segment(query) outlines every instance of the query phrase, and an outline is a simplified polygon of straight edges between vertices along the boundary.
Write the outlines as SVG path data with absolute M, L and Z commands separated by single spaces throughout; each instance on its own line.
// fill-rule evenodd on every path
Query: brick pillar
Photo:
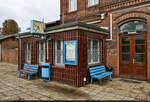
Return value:
M 147 21 L 147 80 L 150 81 L 150 17 Z

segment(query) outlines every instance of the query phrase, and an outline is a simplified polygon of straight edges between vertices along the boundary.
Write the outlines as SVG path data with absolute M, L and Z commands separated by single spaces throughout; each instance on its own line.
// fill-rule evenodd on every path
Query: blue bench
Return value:
M 112 72 L 106 72 L 106 70 L 105 65 L 100 65 L 102 66 L 93 67 L 89 68 L 90 72 L 91 80 L 91 85 L 93 83 L 93 79 L 100 79 L 98 80 L 105 78 L 105 77 L 109 77 L 110 80 L 112 80 Z
M 21 78 L 21 74 L 26 74 L 28 76 L 28 80 L 30 80 L 32 75 L 36 75 L 36 78 L 38 78 L 38 70 L 39 66 L 38 65 L 24 64 L 24 69 L 19 70 L 19 78 Z

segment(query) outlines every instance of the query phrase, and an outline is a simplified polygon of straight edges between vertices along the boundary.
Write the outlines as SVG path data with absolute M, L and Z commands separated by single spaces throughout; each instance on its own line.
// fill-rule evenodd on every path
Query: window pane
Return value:
M 125 37 L 123 38 L 122 39 L 122 44 L 129 44 L 130 42 L 130 38 L 126 37 Z
M 139 44 L 144 44 L 144 36 L 138 36 L 135 38 L 136 42 L 134 43 Z
M 133 34 L 135 31 L 135 33 L 146 30 L 147 28 L 147 26 L 145 22 L 137 21 L 132 21 L 127 23 L 126 23 L 121 26 L 120 28 L 120 32 L 123 32 L 125 34 Z M 127 32 L 129 33 L 126 33 Z
M 129 46 L 122 46 L 122 52 L 129 53 Z
M 44 54 L 45 56 L 44 49 L 44 42 L 41 42 L 40 46 L 41 44 L 40 49 L 40 56 L 41 58 L 40 57 L 41 62 L 44 62 Z
M 56 50 L 55 55 L 56 60 L 55 60 L 57 64 L 63 64 L 64 62 L 63 58 L 64 60 L 63 56 L 64 52 L 63 54 L 64 47 L 63 49 L 63 42 L 65 41 L 61 40 L 56 40 L 55 43 L 56 41 L 55 45 L 56 43 L 56 48 L 55 52 Z
M 98 56 L 99 58 L 98 53 L 98 40 L 93 40 L 93 62 L 98 62 Z
M 122 61 L 129 61 L 130 56 L 128 55 L 130 54 L 122 54 Z
M 57 40 L 57 50 L 61 50 L 61 40 Z
M 69 11 L 73 11 L 77 10 L 77 0 L 69 0 Z
M 27 51 L 27 61 L 30 61 L 31 59 L 31 48 L 30 43 L 27 43 L 26 47 Z
M 57 50 L 57 63 L 61 63 L 61 50 Z
M 145 51 L 144 52 L 145 48 L 144 45 L 136 45 L 136 53 L 144 53 Z
M 144 62 L 144 54 L 136 54 L 136 62 Z

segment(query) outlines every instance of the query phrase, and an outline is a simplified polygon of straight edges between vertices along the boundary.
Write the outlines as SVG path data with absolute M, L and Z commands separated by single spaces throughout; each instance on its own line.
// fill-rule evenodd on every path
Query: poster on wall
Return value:
M 75 61 L 75 42 L 71 43 L 72 42 L 68 43 L 70 42 L 66 43 L 66 60 L 69 61 Z
M 64 43 L 65 49 L 64 54 L 65 56 L 64 55 L 65 59 L 64 57 L 64 63 L 68 65 L 77 65 L 77 41 L 75 40 L 71 41 L 65 41 Z

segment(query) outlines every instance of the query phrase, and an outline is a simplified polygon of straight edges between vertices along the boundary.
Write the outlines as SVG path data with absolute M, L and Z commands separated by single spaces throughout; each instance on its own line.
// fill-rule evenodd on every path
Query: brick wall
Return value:
M 6 39 L 1 41 L 2 49 L 2 61 L 7 62 L 14 63 L 18 63 L 18 43 L 17 39 L 13 38 L 8 38 Z
M 79 21 L 86 22 L 100 20 L 100 13 L 102 13 L 106 12 L 106 14 L 104 20 L 101 20 L 101 22 L 93 24 L 101 27 L 108 27 L 109 30 L 110 26 L 110 14 L 113 14 L 113 36 L 111 41 L 107 41 L 107 65 L 109 65 L 113 66 L 114 70 L 114 74 L 117 78 L 119 75 L 119 26 L 124 23 L 128 21 L 135 20 L 145 21 L 147 24 L 149 29 L 150 14 L 149 15 L 150 10 L 150 6 L 144 6 L 145 4 L 149 4 L 150 2 L 149 0 L 100 0 L 98 5 L 92 6 L 93 7 L 88 7 L 88 0 L 78 0 L 78 10 L 74 12 L 68 12 L 69 0 L 61 0 L 61 22 L 67 23 L 70 22 Z M 148 56 L 147 63 L 147 71 L 148 69 L 147 79 L 150 80 L 150 60 Z M 149 39 L 149 30 L 148 28 L 147 31 L 147 41 L 148 39 L 147 46 L 148 46 L 150 46 Z M 141 7 L 133 9 L 133 7 L 136 7 L 140 5 Z M 147 52 L 149 57 L 149 47 L 148 47 Z
M 61 33 L 51 34 L 51 39 L 49 45 L 48 45 L 49 47 L 48 52 L 49 50 L 48 60 L 47 57 L 45 57 L 46 61 L 46 62 L 50 62 L 52 67 L 51 68 L 51 75 L 52 75 L 51 79 L 55 81 L 58 81 L 75 86 L 82 86 L 83 84 L 83 78 L 86 77 L 88 81 L 86 82 L 89 83 L 90 77 L 89 72 L 89 68 L 87 68 L 92 66 L 88 66 L 87 61 L 88 63 L 87 56 L 87 44 L 88 38 L 96 39 L 101 40 L 102 40 L 103 45 L 102 48 L 102 53 L 103 55 L 101 59 L 102 59 L 102 62 L 96 65 L 93 66 L 96 66 L 101 64 L 105 64 L 106 62 L 105 56 L 106 56 L 105 49 L 106 51 L 105 47 L 106 47 L 104 42 L 106 41 L 104 40 L 106 37 L 106 36 L 90 32 L 88 32 L 80 30 L 71 30 L 73 31 L 59 32 Z M 55 51 L 54 44 L 55 40 L 59 40 L 57 39 L 62 39 L 65 41 L 73 40 L 77 40 L 78 44 L 78 64 L 77 66 L 73 66 L 65 65 L 60 67 L 60 66 L 55 65 Z M 37 60 L 37 42 L 41 41 L 41 39 L 29 37 L 30 38 L 23 38 L 22 41 L 22 67 L 24 63 L 27 63 L 24 61 L 25 57 L 25 44 L 26 42 L 30 42 L 32 44 L 31 51 L 31 64 L 39 64 L 40 68 L 39 69 L 39 74 L 41 77 L 41 67 Z M 46 45 L 45 47 L 45 54 L 47 55 L 46 51 L 47 51 Z

